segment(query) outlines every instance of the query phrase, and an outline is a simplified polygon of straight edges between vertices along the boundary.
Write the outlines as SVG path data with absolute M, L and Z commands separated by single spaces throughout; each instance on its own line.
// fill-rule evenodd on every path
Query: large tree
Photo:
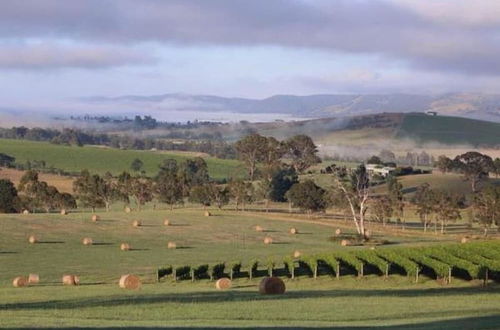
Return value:
M 441 227 L 441 234 L 444 234 L 446 228 L 449 222 L 455 222 L 461 218 L 460 211 L 460 203 L 461 197 L 448 191 L 437 191 L 435 195 L 435 202 L 434 207 L 435 219 L 436 226 L 439 220 Z M 437 229 L 437 226 L 434 227 Z
M 108 212 L 112 203 L 118 200 L 128 200 L 128 194 L 123 191 L 118 183 L 117 183 L 109 172 L 102 177 L 97 174 L 91 175 L 87 170 L 83 170 L 80 175 L 73 183 L 73 189 L 76 194 L 78 199 L 86 206 L 91 207 L 94 212 L 97 207 L 105 207 Z
M 484 235 L 486 236 L 490 227 L 495 224 L 500 229 L 500 186 L 491 186 L 486 188 L 482 191 L 474 195 L 473 201 L 472 205 L 473 209 L 474 220 L 480 223 L 483 227 L 484 231 Z
M 374 199 L 371 205 L 371 213 L 374 218 L 379 222 L 381 222 L 384 227 L 393 214 L 393 206 L 390 198 L 386 196 L 381 196 Z
M 240 204 L 245 211 L 245 205 L 252 202 L 254 197 L 254 188 L 251 182 L 246 182 L 243 180 L 234 180 L 229 183 L 228 187 L 230 196 L 234 201 L 236 205 L 236 209 L 238 212 Z
M 440 155 L 437 160 L 435 164 L 436 167 L 444 174 L 451 171 L 453 168 L 453 160 L 443 155 Z
M 485 178 L 489 176 L 489 172 L 494 170 L 493 160 L 488 156 L 474 151 L 472 151 L 456 156 L 453 162 L 453 167 L 459 172 L 463 174 L 466 180 L 470 181 L 472 190 L 472 192 L 476 192 L 478 189 L 478 184 Z
M 155 178 L 155 192 L 159 200 L 169 205 L 172 211 L 175 204 L 183 204 L 183 186 L 181 182 L 178 177 L 178 170 L 176 160 L 171 161 L 163 163 L 158 174 Z
M 311 166 L 320 163 L 321 159 L 317 155 L 318 152 L 317 147 L 309 136 L 305 135 L 297 135 L 285 141 L 285 145 L 287 149 L 287 156 L 290 157 L 292 165 L 296 171 L 296 172 L 301 173 Z
M 417 208 L 416 213 L 418 214 L 421 221 L 423 225 L 424 233 L 430 224 L 432 219 L 431 217 L 434 211 L 434 206 L 436 201 L 435 194 L 428 183 L 424 183 L 417 187 L 417 189 L 413 201 Z
M 387 179 L 388 193 L 389 200 L 392 206 L 394 212 L 398 219 L 402 221 L 404 227 L 406 223 L 404 215 L 404 209 L 405 205 L 403 187 L 399 181 L 396 176 L 389 175 Z
M 313 212 L 320 211 L 324 210 L 326 207 L 325 190 L 318 186 L 311 180 L 306 180 L 306 181 L 299 183 L 294 184 L 291 188 L 286 194 L 287 199 L 295 206 L 301 209 L 306 211 L 309 215 Z
M 13 183 L 9 180 L 4 179 L 0 179 L 0 213 L 10 213 L 16 211 L 16 202 L 18 197 L 16 188 Z
M 248 135 L 236 142 L 235 147 L 237 151 L 239 159 L 244 162 L 247 169 L 250 180 L 253 181 L 257 168 L 258 163 L 262 161 L 264 157 L 268 142 L 267 138 L 255 133 Z
M 355 169 L 336 168 L 333 175 L 334 189 L 338 189 L 343 195 L 349 206 L 354 223 L 358 234 L 365 239 L 367 239 L 365 224 L 365 215 L 367 210 L 370 197 L 370 184 L 369 175 L 364 165 L 360 165 Z
M 196 186 L 203 185 L 209 182 L 210 178 L 209 177 L 208 167 L 206 162 L 202 157 L 197 157 L 193 159 L 187 159 L 181 164 L 177 170 L 177 174 L 178 180 L 181 185 L 184 192 L 184 196 L 187 196 L 191 187 Z M 171 172 L 174 169 L 170 169 Z

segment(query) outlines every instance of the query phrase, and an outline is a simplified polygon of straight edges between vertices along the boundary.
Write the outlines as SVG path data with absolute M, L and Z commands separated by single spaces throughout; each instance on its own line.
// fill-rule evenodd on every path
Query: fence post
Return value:
M 338 262 L 336 268 L 336 278 L 339 279 L 340 279 L 340 265 Z

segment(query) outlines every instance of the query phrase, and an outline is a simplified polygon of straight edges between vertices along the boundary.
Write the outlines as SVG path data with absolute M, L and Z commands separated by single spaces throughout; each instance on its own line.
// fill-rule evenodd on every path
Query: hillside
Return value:
M 108 171 L 114 174 L 118 174 L 123 171 L 130 171 L 130 164 L 136 158 L 143 160 L 145 173 L 152 176 L 157 173 L 159 164 L 166 158 L 172 158 L 180 162 L 193 156 L 174 152 L 162 152 L 125 150 L 88 146 L 81 147 L 56 145 L 44 142 L 38 142 L 22 140 L 18 140 L 0 139 L 0 153 L 5 153 L 16 158 L 16 162 L 20 163 L 24 163 L 29 160 L 43 160 L 50 166 L 70 172 L 79 172 L 83 169 L 87 169 L 92 172 L 103 174 Z M 225 160 L 209 157 L 205 157 L 211 177 L 218 179 L 223 179 L 231 176 L 242 177 L 245 173 L 239 162 L 234 160 Z
M 477 119 L 490 120 L 500 122 L 500 95 L 475 93 L 452 93 L 437 95 L 396 94 L 331 94 L 300 96 L 294 95 L 276 95 L 262 99 L 234 98 L 208 95 L 196 95 L 176 93 L 147 96 L 95 97 L 81 99 L 81 102 L 90 107 L 94 106 L 113 105 L 117 108 L 142 109 L 150 111 L 154 108 L 160 112 L 177 111 L 221 112 L 265 114 L 285 114 L 297 117 L 314 118 L 321 118 L 335 116 L 343 117 L 384 112 L 394 112 L 399 113 L 435 111 L 443 115 L 457 116 Z
M 495 147 L 500 146 L 500 123 L 476 120 L 457 117 L 435 116 L 417 113 L 381 113 L 381 114 L 358 116 L 347 118 L 333 118 L 319 119 L 295 122 L 280 122 L 259 124 L 254 126 L 261 134 L 275 136 L 279 138 L 285 138 L 297 134 L 306 134 L 312 136 L 318 143 L 330 145 L 334 144 L 357 145 L 371 145 L 383 140 L 385 144 L 398 144 L 404 139 L 406 143 L 411 142 L 416 146 L 432 143 L 437 143 L 447 145 L 466 145 L 474 147 Z

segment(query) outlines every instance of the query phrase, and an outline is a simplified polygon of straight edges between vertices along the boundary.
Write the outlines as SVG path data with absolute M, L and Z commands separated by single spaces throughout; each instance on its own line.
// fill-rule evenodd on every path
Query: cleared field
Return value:
M 55 186 L 60 192 L 64 192 L 73 193 L 73 189 L 72 187 L 73 181 L 73 177 L 62 176 L 50 174 L 40 173 L 39 175 L 39 179 L 46 182 L 50 185 Z M 5 168 L 0 168 L 0 179 L 8 179 L 12 181 L 16 186 L 19 184 L 21 178 L 25 172 L 13 169 Z
M 38 142 L 19 140 L 0 139 L 0 152 L 10 155 L 16 158 L 16 162 L 23 163 L 29 160 L 46 160 L 47 166 L 51 166 L 71 172 L 79 172 L 83 169 L 87 169 L 92 172 L 103 174 L 108 170 L 113 174 L 118 174 L 123 171 L 130 171 L 130 164 L 136 158 L 142 159 L 144 165 L 144 169 L 148 175 L 153 175 L 157 173 L 159 164 L 166 158 L 171 158 L 175 159 L 179 162 L 193 157 L 183 154 L 164 152 L 125 150 L 88 146 L 81 147 L 56 145 L 44 142 Z M 240 163 L 235 160 L 223 160 L 210 157 L 205 157 L 209 170 L 211 176 L 216 179 L 221 179 L 231 177 L 241 177 L 246 174 Z
M 262 296 L 257 293 L 258 279 L 237 278 L 232 290 L 223 292 L 214 290 L 214 283 L 207 280 L 174 282 L 170 279 L 155 284 L 156 267 L 169 264 L 186 265 L 237 260 L 248 261 L 254 258 L 282 257 L 299 250 L 306 254 L 353 249 L 328 240 L 334 228 L 312 223 L 301 223 L 296 216 L 285 222 L 286 216 L 216 211 L 214 217 L 203 217 L 201 209 L 178 209 L 174 211 L 151 210 L 129 214 L 121 212 L 100 213 L 101 220 L 96 223 L 91 222 L 89 213 L 73 213 L 67 216 L 55 214 L 0 215 L 0 326 L 9 328 L 118 326 L 125 327 L 148 327 L 165 326 L 188 327 L 334 327 L 375 326 L 438 329 L 446 328 L 463 329 L 467 324 L 479 328 L 492 328 L 500 322 L 500 314 L 496 303 L 500 298 L 500 287 L 493 283 L 486 289 L 480 287 L 480 282 L 455 279 L 451 285 L 445 286 L 424 275 L 417 285 L 406 276 L 392 275 L 386 279 L 370 275 L 360 278 L 346 274 L 339 281 L 327 275 L 314 280 L 305 274 L 293 280 L 286 279 L 287 293 L 282 296 Z M 140 291 L 125 291 L 117 287 L 118 276 L 127 273 L 137 273 L 146 282 Z M 12 277 L 38 272 L 42 284 L 33 287 L 16 289 L 11 287 Z M 418 245 L 439 240 L 420 237 L 386 237 L 395 242 L 407 245 Z M 60 285 L 61 274 L 79 274 L 82 284 L 77 287 L 64 287 Z M 40 243 L 30 245 L 26 238 L 32 234 L 38 235 Z M 95 244 L 91 246 L 81 245 L 82 237 L 92 237 Z M 119 251 L 120 242 L 131 243 L 132 251 Z M 272 236 L 276 244 L 264 245 L 262 241 L 265 236 Z M 178 249 L 166 249 L 167 241 L 176 241 Z M 291 235 L 287 232 L 291 226 L 299 228 L 299 235 Z M 131 226 L 134 219 L 143 220 L 143 226 L 138 228 Z M 171 220 L 173 226 L 162 226 L 165 216 Z M 258 224 L 264 228 L 265 232 L 256 232 L 253 227 Z
M 225 326 L 232 328 L 257 328 L 270 327 L 278 329 L 290 329 L 294 327 L 305 327 L 355 329 L 370 329 L 374 327 L 385 329 L 497 329 L 500 322 L 498 303 L 500 299 L 500 286 L 491 286 L 485 289 L 473 284 L 456 281 L 452 287 L 444 287 L 431 280 L 416 285 L 409 283 L 406 278 L 394 276 L 385 281 L 368 277 L 361 279 L 351 278 L 338 281 L 326 278 L 314 280 L 308 279 L 286 280 L 287 292 L 284 296 L 264 296 L 257 294 L 256 283 L 240 279 L 232 290 L 224 292 L 216 291 L 211 283 L 205 281 L 193 283 L 171 283 L 144 285 L 140 291 L 126 292 L 113 285 L 89 285 L 77 287 L 43 286 L 25 289 L 3 288 L 0 292 L 0 326 L 8 328 L 65 327 L 126 327 L 141 329 L 156 327 L 209 328 Z

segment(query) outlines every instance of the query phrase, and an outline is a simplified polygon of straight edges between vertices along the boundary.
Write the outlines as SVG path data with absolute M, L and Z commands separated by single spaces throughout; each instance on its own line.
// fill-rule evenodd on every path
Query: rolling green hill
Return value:
M 406 114 L 396 113 L 380 113 L 382 114 L 359 116 L 348 118 L 329 118 L 295 122 L 281 122 L 258 124 L 254 127 L 262 134 L 274 136 L 278 138 L 285 138 L 297 134 L 306 134 L 312 136 L 318 143 L 351 145 L 372 144 L 382 140 L 397 143 L 401 140 L 411 140 L 418 145 L 429 143 L 435 143 L 451 145 L 465 145 L 487 147 L 500 146 L 500 123 L 469 119 L 459 117 L 439 116 L 433 116 L 420 113 L 410 113 Z
M 469 144 L 475 146 L 491 146 L 500 145 L 500 124 L 491 122 L 463 118 L 442 116 L 431 116 L 420 114 L 406 114 L 403 118 L 396 135 L 397 138 L 411 138 L 418 142 L 437 142 L 449 144 Z
M 108 171 L 114 174 L 118 174 L 123 171 L 129 171 L 131 162 L 136 158 L 141 159 L 144 164 L 144 169 L 148 175 L 154 175 L 158 170 L 158 166 L 164 159 L 169 158 L 175 159 L 179 162 L 195 156 L 188 153 L 141 151 L 115 149 L 91 146 L 80 147 L 55 145 L 50 143 L 19 140 L 0 139 L 0 153 L 4 153 L 15 157 L 17 163 L 24 163 L 29 160 L 44 160 L 48 166 L 52 166 L 70 172 L 79 172 L 83 169 L 88 169 L 89 171 L 102 174 Z M 211 157 L 205 157 L 211 177 L 218 179 L 228 178 L 232 176 L 237 177 L 241 177 L 245 175 L 245 171 L 237 160 L 228 160 L 218 159 Z

